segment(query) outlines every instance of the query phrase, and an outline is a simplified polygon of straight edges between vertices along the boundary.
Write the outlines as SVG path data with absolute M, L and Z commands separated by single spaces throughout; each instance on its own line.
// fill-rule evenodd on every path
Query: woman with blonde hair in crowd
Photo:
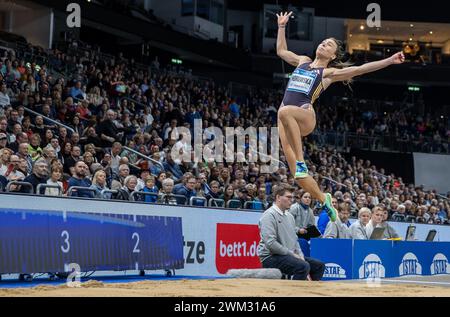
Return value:
M 358 220 L 353 223 L 350 227 L 351 234 L 353 239 L 369 240 L 369 236 L 368 236 L 365 228 L 369 222 L 371 218 L 371 211 L 368 207 L 364 207 L 359 210 L 358 215 Z
M 96 198 L 105 199 L 110 199 L 111 197 L 111 193 L 107 193 L 103 195 L 102 196 L 102 191 L 105 190 L 110 190 L 108 189 L 106 180 L 107 176 L 105 171 L 101 169 L 98 169 L 94 174 L 92 178 L 92 184 L 90 188 L 95 190 L 95 196 Z

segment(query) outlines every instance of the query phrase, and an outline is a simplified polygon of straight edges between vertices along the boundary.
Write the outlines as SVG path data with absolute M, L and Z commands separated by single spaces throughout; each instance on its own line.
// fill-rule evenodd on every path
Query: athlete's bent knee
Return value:
M 285 108 L 287 107 L 283 107 L 278 110 L 278 116 L 279 120 L 285 122 L 286 119 L 290 116 L 289 111 L 289 110 Z

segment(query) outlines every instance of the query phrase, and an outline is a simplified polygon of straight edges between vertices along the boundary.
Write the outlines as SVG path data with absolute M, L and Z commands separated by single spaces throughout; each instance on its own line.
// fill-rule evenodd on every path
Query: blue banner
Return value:
M 412 276 L 431 275 L 430 270 L 431 262 L 436 244 L 435 243 L 425 242 L 396 241 L 393 248 L 394 258 L 394 267 L 396 270 L 397 276 Z
M 184 268 L 182 223 L 180 217 L 140 216 L 135 215 L 83 213 L 79 212 L 37 211 L 14 209 L 0 209 L 0 274 L 11 273 L 32 273 L 65 272 L 68 264 L 73 263 L 78 264 L 83 272 L 107 270 L 140 270 L 179 269 Z
M 353 278 L 357 279 L 378 278 L 391 277 L 395 276 L 395 271 L 393 267 L 392 241 L 359 240 L 354 240 L 353 259 Z
M 444 242 L 394 241 L 356 240 L 333 239 L 311 239 L 311 256 L 320 260 L 326 263 L 326 271 L 323 279 L 372 279 L 411 276 L 431 275 L 450 274 L 450 242 Z
M 311 239 L 311 256 L 320 260 L 326 264 L 325 272 L 323 278 L 325 280 L 329 280 L 352 279 L 352 264 L 353 240 L 349 239 Z
M 425 246 L 428 248 L 431 255 L 429 259 L 425 263 L 424 265 L 426 269 L 425 271 L 431 275 L 435 275 L 450 274 L 450 266 L 449 262 L 450 256 L 450 242 L 438 242 L 436 243 L 430 243 Z

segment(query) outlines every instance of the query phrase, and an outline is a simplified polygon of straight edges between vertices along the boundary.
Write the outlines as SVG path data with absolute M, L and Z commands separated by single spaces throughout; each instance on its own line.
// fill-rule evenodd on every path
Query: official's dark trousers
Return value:
M 308 257 L 305 257 L 305 261 L 297 258 L 291 255 L 273 255 L 268 258 L 264 260 L 262 264 L 264 268 L 277 268 L 284 274 L 292 276 L 292 280 L 306 280 L 309 273 L 312 280 L 317 281 L 321 279 L 324 273 L 325 267 L 324 263 L 316 259 Z

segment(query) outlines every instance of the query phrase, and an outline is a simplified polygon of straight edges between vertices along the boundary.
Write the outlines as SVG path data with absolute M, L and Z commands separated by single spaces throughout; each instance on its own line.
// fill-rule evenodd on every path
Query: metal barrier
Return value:
M 194 202 L 195 200 L 200 201 L 198 200 L 203 201 L 203 207 L 206 207 L 207 205 L 207 199 L 203 197 L 193 196 L 195 197 L 191 197 L 189 203 L 192 206 L 200 206 L 196 204 L 194 204 Z
M 448 200 L 446 201 L 450 202 L 450 198 L 447 198 L 447 197 L 440 194 L 437 194 L 435 195 L 441 199 Z
M 129 97 L 121 97 L 119 100 L 119 104 L 123 103 L 122 102 L 122 100 L 128 100 L 136 104 L 143 106 L 145 108 L 149 106 L 136 100 Z
M 42 189 L 50 188 L 57 189 L 58 189 L 58 195 L 55 196 L 62 196 L 63 192 L 63 188 L 61 186 L 57 185 L 42 184 L 38 184 L 36 190 L 36 194 L 41 195 L 46 195 L 45 193 L 46 191 L 44 190 L 43 192 Z
M 246 201 L 244 204 L 244 209 L 260 210 L 264 210 L 265 208 L 263 202 L 257 201 Z M 258 206 L 258 208 L 254 208 L 254 206 Z M 252 207 L 249 207 L 250 206 Z
M 177 205 L 186 205 L 187 203 L 187 198 L 185 196 L 181 195 L 169 194 L 170 195 L 164 194 L 160 196 L 160 198 L 163 202 L 166 197 L 173 198 L 175 198 L 177 202 Z M 180 199 L 185 202 L 184 203 L 180 203 L 178 199 Z
M 71 195 L 73 194 L 72 193 L 80 191 L 85 192 L 90 192 L 92 193 L 92 197 L 89 198 L 91 198 L 96 196 L 96 190 L 88 187 L 77 186 L 73 186 L 69 188 L 67 192 L 67 196 L 75 197 Z
M 115 195 L 119 192 L 116 190 L 105 189 L 101 191 L 100 196 L 101 199 L 111 199 L 113 195 Z M 106 197 L 105 194 L 109 194 L 107 193 L 111 194 L 111 197 Z
M 225 208 L 225 201 L 222 199 L 220 199 L 210 198 L 208 202 L 208 207 L 214 207 Z M 220 204 L 220 205 L 218 204 L 219 202 Z
M 47 117 L 26 107 L 22 107 L 24 108 L 24 110 L 37 116 L 41 116 L 46 120 L 55 124 L 61 127 L 63 127 L 67 129 L 69 131 L 73 133 L 75 132 L 75 130 L 68 126 L 61 123 L 57 121 Z
M 268 155 L 255 150 L 253 152 L 261 156 L 269 158 L 274 161 L 280 163 L 281 163 L 281 164 L 284 168 L 288 168 L 283 162 Z
M 425 218 L 420 216 L 417 216 L 416 218 L 416 222 L 419 223 L 426 223 Z
M 353 200 L 356 196 L 356 192 L 350 187 L 342 183 L 336 181 L 328 177 L 323 176 L 317 173 L 313 174 L 316 175 L 317 175 L 322 178 L 337 185 L 339 185 L 345 188 L 347 188 L 352 196 L 352 198 Z
M 163 169 L 161 170 L 165 170 L 165 169 L 162 163 L 159 162 L 139 152 L 126 146 L 123 146 L 123 150 L 124 149 L 137 155 L 151 162 L 156 165 L 158 165 Z
M 7 185 L 6 188 L 6 192 L 16 192 L 15 190 L 11 191 L 11 186 L 23 186 L 29 189 L 29 191 L 24 193 L 34 194 L 34 189 L 32 184 L 27 182 L 14 181 L 10 181 Z M 23 192 L 21 188 L 20 192 Z
M 385 150 L 401 152 L 413 152 L 436 153 L 441 153 L 448 154 L 450 151 L 450 144 L 444 140 L 439 143 L 434 141 L 432 137 L 424 137 L 425 142 L 420 144 L 416 144 L 408 140 L 401 139 L 390 134 L 388 135 L 377 135 L 373 136 L 366 134 L 359 134 L 351 132 L 346 132 L 342 133 L 335 131 L 322 132 L 316 129 L 309 137 L 320 146 L 331 146 L 339 150 L 344 150 L 345 151 L 353 147 L 375 151 L 380 150 Z
M 405 215 L 396 213 L 395 212 L 392 216 L 392 219 L 395 221 L 401 222 L 405 222 Z
M 156 197 L 155 202 L 154 202 L 155 204 L 158 200 L 159 196 L 157 193 L 146 192 L 140 191 L 135 191 L 131 193 L 130 197 L 130 201 L 145 201 L 145 197 L 147 196 L 151 196 Z M 144 196 L 144 199 L 139 199 L 138 195 L 139 196 Z
M 240 200 L 232 199 L 228 201 L 227 200 L 226 207 L 228 208 L 237 209 L 241 209 L 242 207 L 241 201 Z M 230 207 L 231 205 L 231 203 L 237 203 L 239 207 Z

